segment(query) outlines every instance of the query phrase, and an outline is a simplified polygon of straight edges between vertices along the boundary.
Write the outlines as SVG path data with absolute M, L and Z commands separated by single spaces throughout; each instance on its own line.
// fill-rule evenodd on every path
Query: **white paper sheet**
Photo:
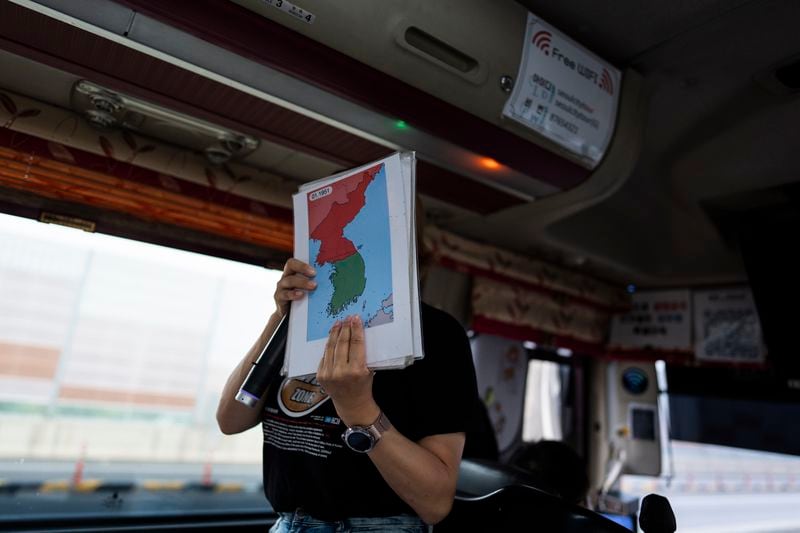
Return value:
M 332 283 L 321 271 L 327 271 L 314 262 L 309 239 L 309 202 L 334 194 L 340 197 L 344 189 L 333 185 L 379 164 L 384 165 L 387 200 L 391 263 L 392 322 L 366 328 L 365 337 L 368 365 L 372 368 L 395 368 L 405 366 L 422 355 L 420 332 L 419 293 L 414 234 L 414 193 L 415 161 L 413 153 L 397 153 L 386 158 L 355 169 L 304 185 L 293 198 L 295 218 L 295 257 L 312 265 L 318 271 L 317 280 L 319 294 L 327 294 L 324 285 Z M 359 297 L 342 309 L 341 313 L 321 315 L 318 300 L 311 306 L 309 296 L 292 304 L 284 374 L 291 376 L 315 374 L 327 337 L 319 337 L 320 325 L 354 314 L 360 314 L 362 301 Z M 359 254 L 373 249 L 369 242 L 354 242 Z M 366 285 L 362 295 L 371 290 L 370 276 L 366 276 Z M 342 235 L 348 237 L 348 224 L 343 227 Z M 369 188 L 378 182 L 369 184 L 366 194 L 372 194 Z M 365 195 L 365 208 L 369 201 Z M 313 323 L 308 319 L 311 312 Z

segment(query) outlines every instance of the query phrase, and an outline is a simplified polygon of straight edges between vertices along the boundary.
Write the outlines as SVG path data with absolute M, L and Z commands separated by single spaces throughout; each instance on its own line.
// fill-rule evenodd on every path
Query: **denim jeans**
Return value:
M 324 521 L 318 520 L 299 510 L 294 513 L 279 513 L 279 519 L 270 530 L 270 533 L 346 533 L 391 532 L 428 533 L 431 529 L 419 517 L 408 515 L 401 515 L 382 517 L 351 518 L 338 521 Z

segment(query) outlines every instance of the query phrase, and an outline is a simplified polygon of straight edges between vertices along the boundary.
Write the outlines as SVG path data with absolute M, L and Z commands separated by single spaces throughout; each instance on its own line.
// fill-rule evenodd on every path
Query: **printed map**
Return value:
M 311 341 L 326 337 L 334 322 L 354 314 L 359 314 L 366 327 L 373 327 L 393 321 L 391 247 L 385 164 L 380 164 L 308 193 L 306 197 L 309 221 L 309 255 L 312 266 L 317 270 L 317 289 L 310 293 L 308 313 L 307 340 Z

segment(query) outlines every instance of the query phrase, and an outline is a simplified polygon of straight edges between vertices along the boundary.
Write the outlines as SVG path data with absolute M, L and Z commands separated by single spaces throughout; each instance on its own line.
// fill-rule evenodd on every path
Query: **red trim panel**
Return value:
M 179 178 L 165 175 L 155 171 L 121 161 L 111 159 L 69 146 L 69 152 L 74 161 L 69 164 L 89 171 L 96 172 L 172 192 L 177 192 L 183 196 L 263 216 L 289 224 L 293 223 L 292 210 L 234 194 Z M 48 141 L 19 132 L 0 128 L 0 146 L 4 146 L 36 156 L 48 159 L 54 159 Z
M 261 202 L 246 202 L 248 210 L 236 209 L 218 202 L 234 200 L 233 195 L 216 196 L 217 189 L 209 186 L 205 198 L 199 199 L 180 192 L 186 181 L 125 165 L 132 175 L 120 177 L 112 173 L 125 171 L 117 167 L 117 160 L 98 158 L 94 155 L 22 134 L 0 129 L 0 142 L 11 145 L 5 148 L 0 143 L 0 187 L 34 194 L 39 197 L 75 203 L 89 207 L 133 216 L 141 220 L 168 224 L 199 231 L 237 241 L 289 252 L 293 246 L 292 222 L 271 217 Z M 90 170 L 77 164 L 81 163 L 99 166 L 100 170 Z M 158 176 L 158 183 L 151 183 L 154 174 Z

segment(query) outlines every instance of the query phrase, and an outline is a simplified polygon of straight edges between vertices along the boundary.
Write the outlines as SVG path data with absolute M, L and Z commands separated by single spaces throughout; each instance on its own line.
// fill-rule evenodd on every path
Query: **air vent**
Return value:
M 433 58 L 463 73 L 470 73 L 478 68 L 478 62 L 473 58 L 422 30 L 413 26 L 409 26 L 404 33 L 406 43 L 424 54 Z

